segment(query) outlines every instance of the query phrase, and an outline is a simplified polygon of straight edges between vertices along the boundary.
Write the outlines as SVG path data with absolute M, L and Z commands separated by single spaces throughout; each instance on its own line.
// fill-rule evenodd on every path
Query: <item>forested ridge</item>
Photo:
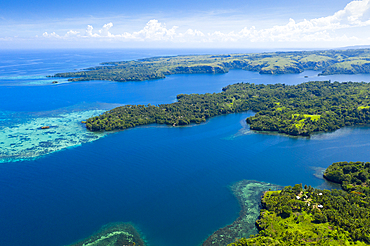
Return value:
M 131 81 L 139 81 L 164 78 L 168 75 L 175 74 L 210 73 L 226 73 L 231 69 L 241 69 L 258 72 L 262 74 L 279 74 L 300 73 L 306 70 L 316 70 L 320 75 L 333 74 L 347 74 L 370 73 L 370 49 L 350 49 L 346 50 L 332 50 L 281 52 L 238 54 L 206 55 L 196 55 L 178 56 L 156 57 L 129 61 L 115 62 L 107 62 L 103 63 L 99 66 L 88 68 L 80 71 L 55 74 L 53 77 L 60 77 L 67 78 L 72 81 L 107 80 L 120 82 Z
M 247 239 L 241 238 L 228 246 L 273 245 L 370 245 L 370 196 L 367 189 L 364 194 L 363 186 L 369 187 L 370 182 L 369 175 L 370 163 L 358 162 L 341 162 L 339 163 L 334 163 L 325 171 L 325 176 L 333 172 L 338 172 L 345 175 L 349 174 L 353 179 L 347 177 L 338 179 L 346 183 L 356 181 L 356 185 L 352 186 L 348 189 L 344 190 L 324 190 L 316 189 L 298 184 L 293 187 L 288 186 L 280 191 L 269 191 L 265 193 L 262 199 L 262 204 L 263 208 L 260 213 L 260 217 L 256 223 L 260 233 Z M 364 175 L 364 179 L 360 178 L 362 172 Z
M 255 115 L 246 119 L 252 130 L 263 131 L 270 131 L 297 136 L 309 136 L 313 133 L 333 131 L 345 126 L 366 125 L 370 123 L 370 83 L 317 81 L 304 83 L 297 85 L 287 85 L 281 84 L 269 85 L 242 83 L 226 86 L 220 93 L 206 94 L 181 94 L 177 96 L 178 102 L 158 105 L 127 105 L 115 108 L 99 116 L 87 119 L 86 126 L 90 131 L 102 131 L 121 130 L 141 125 L 156 123 L 176 126 L 194 123 L 198 124 L 213 116 L 241 112 L 245 112 L 249 110 L 256 111 Z

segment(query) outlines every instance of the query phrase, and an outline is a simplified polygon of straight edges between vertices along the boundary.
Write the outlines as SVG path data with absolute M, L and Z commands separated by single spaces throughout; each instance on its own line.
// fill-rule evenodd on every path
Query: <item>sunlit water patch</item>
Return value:
M 17 76 L 0 76 L 0 86 L 26 86 L 47 85 L 52 85 L 59 84 L 70 83 L 67 78 L 54 78 L 45 76 L 35 75 L 21 75 Z
M 326 169 L 327 168 L 315 166 L 313 166 L 308 167 L 314 171 L 313 176 L 314 176 L 318 179 L 320 179 L 324 181 L 323 183 L 316 187 L 316 188 L 321 189 L 330 189 L 328 190 L 337 189 L 341 189 L 341 185 L 340 184 L 329 181 L 324 178 L 323 175 Z
M 94 133 L 87 131 L 81 121 L 93 116 L 96 116 L 106 111 L 98 109 L 96 110 L 91 110 L 79 111 L 68 113 L 54 114 L 40 117 L 30 118 L 24 122 L 0 128 L 0 162 L 16 161 L 28 158 L 33 158 L 69 147 L 96 140 L 106 135 L 106 133 Z
M 224 138 L 226 140 L 232 140 L 238 137 L 246 135 L 252 134 L 256 133 L 254 131 L 250 129 L 250 126 L 246 123 L 246 119 L 241 119 L 239 122 L 241 126 L 241 129 L 238 130 L 238 132 L 228 137 Z M 251 111 L 247 111 L 248 117 L 249 117 L 255 114 Z

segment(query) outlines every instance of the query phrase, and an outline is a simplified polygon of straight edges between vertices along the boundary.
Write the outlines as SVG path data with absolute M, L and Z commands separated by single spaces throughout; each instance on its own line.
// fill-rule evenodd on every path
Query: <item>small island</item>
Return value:
M 166 124 L 172 126 L 178 126 L 192 124 L 199 124 L 214 116 L 242 112 L 253 111 L 257 114 L 246 119 L 251 129 L 257 131 L 282 133 L 292 136 L 303 136 L 308 137 L 313 134 L 321 132 L 331 132 L 346 126 L 370 125 L 370 83 L 317 81 L 293 85 L 278 84 L 272 85 L 241 83 L 227 86 L 219 93 L 207 94 L 181 94 L 177 96 L 177 102 L 169 104 L 153 105 L 126 105 L 110 110 L 99 116 L 93 117 L 86 120 L 86 128 L 91 131 L 104 131 L 121 130 L 147 124 Z
M 165 78 L 166 75 L 177 74 L 226 73 L 231 69 L 243 69 L 249 71 L 259 72 L 261 74 L 279 74 L 300 73 L 306 70 L 317 70 L 319 75 L 370 73 L 370 49 L 349 49 L 347 50 L 330 50 L 308 51 L 282 52 L 239 54 L 203 55 L 169 56 L 148 58 L 130 61 L 114 62 L 106 62 L 98 66 L 75 72 L 58 73 L 50 77 L 56 77 L 69 78 L 68 81 L 80 81 L 105 80 L 121 82 L 134 81 L 140 81 Z
M 256 222 L 259 233 L 249 238 L 241 238 L 227 246 L 266 245 L 370 245 L 370 196 L 369 192 L 370 178 L 369 170 L 370 163 L 358 162 L 341 162 L 339 163 L 333 163 L 325 172 L 324 177 L 336 182 L 341 183 L 345 190 L 322 190 L 296 184 L 294 187 L 288 186 L 279 191 L 266 191 L 262 198 L 262 208 L 259 219 Z

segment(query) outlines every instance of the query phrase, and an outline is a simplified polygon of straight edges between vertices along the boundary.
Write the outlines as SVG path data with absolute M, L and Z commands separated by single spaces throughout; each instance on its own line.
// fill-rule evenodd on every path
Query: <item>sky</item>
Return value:
M 247 48 L 251 49 L 276 48 L 333 48 L 360 45 L 370 45 L 370 0 L 303 0 L 288 0 L 284 1 L 268 0 L 207 0 L 203 1 L 197 0 L 178 1 L 168 0 L 104 0 L 60 0 L 56 1 L 44 0 L 6 0 L 0 2 L 0 49 L 81 48 Z

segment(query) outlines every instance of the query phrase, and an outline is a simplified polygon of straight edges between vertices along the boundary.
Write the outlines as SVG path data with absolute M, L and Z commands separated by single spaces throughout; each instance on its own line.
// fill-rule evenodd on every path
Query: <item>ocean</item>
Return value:
M 104 81 L 82 82 L 69 82 L 65 79 L 58 79 L 58 84 L 51 84 L 54 79 L 45 76 L 98 65 L 102 62 L 127 60 L 158 56 L 189 54 L 218 54 L 222 53 L 251 52 L 247 50 L 143 50 L 22 50 L 0 51 L 0 245 L 57 246 L 70 244 L 91 235 L 103 225 L 114 222 L 131 222 L 139 229 L 151 246 L 185 246 L 198 245 L 217 229 L 231 223 L 238 217 L 240 206 L 228 187 L 243 179 L 261 181 L 281 185 L 307 184 L 316 187 L 331 187 L 321 176 L 322 170 L 335 161 L 370 161 L 370 127 L 354 127 L 344 128 L 332 133 L 314 135 L 310 138 L 294 138 L 281 135 L 261 134 L 250 131 L 245 119 L 254 112 L 248 112 L 215 117 L 202 124 L 183 127 L 172 127 L 160 125 L 151 125 L 108 134 L 87 132 L 80 121 L 122 104 L 157 104 L 174 102 L 178 93 L 207 93 L 220 92 L 223 87 L 237 82 L 296 84 L 312 80 L 353 81 L 370 81 L 370 75 L 349 75 L 317 76 L 318 71 L 306 71 L 301 74 L 277 75 L 266 75 L 240 70 L 233 70 L 226 74 L 172 75 L 164 79 L 140 82 L 121 83 Z M 39 129 L 44 125 L 52 126 L 46 130 Z

